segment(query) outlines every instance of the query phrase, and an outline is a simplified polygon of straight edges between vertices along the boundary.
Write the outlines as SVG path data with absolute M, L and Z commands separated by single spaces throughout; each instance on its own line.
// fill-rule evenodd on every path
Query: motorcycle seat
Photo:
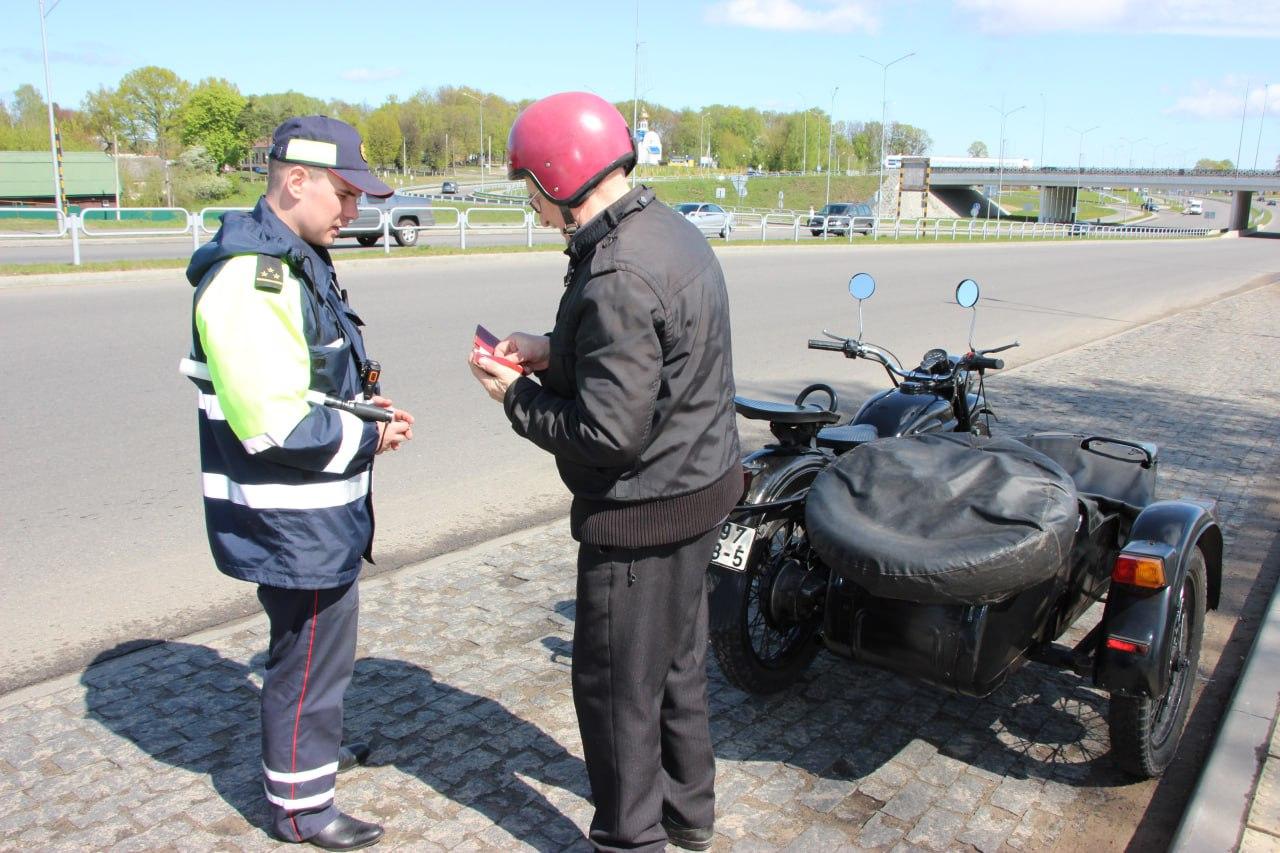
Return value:
M 842 455 L 815 479 L 806 497 L 806 527 L 814 552 L 837 574 L 875 596 L 925 604 L 987 604 L 1001 601 L 1069 571 L 1069 555 L 1081 517 L 1077 490 L 1070 476 L 1054 460 L 1011 438 L 990 439 L 966 434 L 938 433 L 883 440 L 862 445 Z
M 839 413 L 824 409 L 815 404 L 796 405 L 792 404 L 753 400 L 735 395 L 734 402 L 736 411 L 745 418 L 789 425 L 816 424 L 835 424 L 840 418 Z
M 842 453 L 862 444 L 872 441 L 879 437 L 876 427 L 871 424 L 846 424 L 839 426 L 827 427 L 820 430 L 817 436 L 817 443 L 819 447 L 824 447 Z

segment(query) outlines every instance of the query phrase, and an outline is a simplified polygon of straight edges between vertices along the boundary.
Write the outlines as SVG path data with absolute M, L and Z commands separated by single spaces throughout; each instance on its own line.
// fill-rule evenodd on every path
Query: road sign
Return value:
M 715 188 L 715 198 L 720 199 L 724 199 L 726 196 L 726 191 L 725 187 L 720 186 Z
M 784 192 L 780 190 L 778 193 L 777 202 L 777 207 L 781 210 L 784 206 Z
M 747 194 L 747 183 L 748 179 L 746 175 L 732 175 L 728 178 L 733 185 L 739 197 L 745 197 Z

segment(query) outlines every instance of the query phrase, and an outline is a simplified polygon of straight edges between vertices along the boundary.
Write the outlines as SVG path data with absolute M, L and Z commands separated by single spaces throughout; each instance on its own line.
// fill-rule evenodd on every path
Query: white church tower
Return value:
M 647 112 L 642 112 L 635 134 L 637 145 L 637 164 L 642 165 L 659 165 L 662 159 L 662 144 L 659 133 L 649 129 L 649 117 Z

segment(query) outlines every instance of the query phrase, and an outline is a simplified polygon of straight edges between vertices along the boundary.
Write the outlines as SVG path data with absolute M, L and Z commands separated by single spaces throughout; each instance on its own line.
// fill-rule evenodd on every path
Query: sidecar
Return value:
M 1223 539 L 1210 507 L 1192 502 L 1154 500 L 1158 451 L 1153 445 L 1097 436 L 1042 432 L 1018 440 L 961 434 L 924 435 L 866 444 L 843 456 L 814 480 L 805 500 L 804 520 L 811 548 L 828 572 L 819 632 L 826 647 L 840 655 L 922 679 L 960 693 L 985 697 L 1022 664 L 1034 660 L 1071 669 L 1109 691 L 1113 753 L 1123 768 L 1139 776 L 1157 776 L 1171 760 L 1187 714 L 1199 654 L 1205 609 L 1218 606 Z M 1055 643 L 1094 602 L 1105 602 L 1100 622 L 1071 649 Z

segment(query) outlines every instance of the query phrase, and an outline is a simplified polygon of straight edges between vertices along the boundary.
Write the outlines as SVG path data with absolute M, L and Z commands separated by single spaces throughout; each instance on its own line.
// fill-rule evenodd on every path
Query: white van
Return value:
M 1199 215 L 1203 214 L 1202 201 L 1197 199 L 1188 199 L 1185 203 L 1184 210 L 1184 214 Z

